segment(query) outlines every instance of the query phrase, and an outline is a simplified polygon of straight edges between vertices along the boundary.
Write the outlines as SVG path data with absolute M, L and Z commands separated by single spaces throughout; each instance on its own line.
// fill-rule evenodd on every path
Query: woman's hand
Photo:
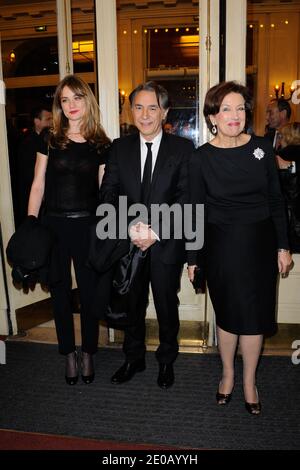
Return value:
M 280 157 L 281 156 L 276 155 L 277 164 L 279 169 L 288 169 L 292 162 L 284 160 Z
M 282 277 L 286 277 L 293 266 L 293 262 L 292 257 L 289 251 L 279 251 L 278 254 L 278 269 L 280 274 L 281 272 Z
M 194 278 L 194 274 L 195 268 L 198 266 L 196 265 L 190 265 L 192 266 L 188 266 L 188 277 L 191 282 L 193 282 Z

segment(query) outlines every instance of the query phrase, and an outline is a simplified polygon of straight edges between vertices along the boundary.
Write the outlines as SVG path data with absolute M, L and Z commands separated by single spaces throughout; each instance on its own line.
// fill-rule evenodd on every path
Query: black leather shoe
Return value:
M 70 385 L 74 385 L 77 383 L 78 379 L 78 360 L 77 351 L 72 352 L 66 355 L 65 378 L 67 384 Z
M 93 359 L 92 354 L 86 353 L 87 352 L 82 352 L 81 360 L 81 364 L 82 380 L 85 384 L 89 384 L 93 382 L 95 376 L 94 369 Z
M 159 366 L 159 373 L 157 381 L 158 386 L 164 389 L 166 389 L 172 386 L 175 380 L 174 375 L 173 365 L 171 364 L 166 364 L 160 363 Z
M 145 365 L 145 361 L 146 360 L 142 359 L 131 363 L 127 361 L 122 365 L 112 377 L 111 379 L 111 383 L 116 384 L 120 384 L 129 381 L 137 372 L 141 372 L 145 370 L 146 366 Z

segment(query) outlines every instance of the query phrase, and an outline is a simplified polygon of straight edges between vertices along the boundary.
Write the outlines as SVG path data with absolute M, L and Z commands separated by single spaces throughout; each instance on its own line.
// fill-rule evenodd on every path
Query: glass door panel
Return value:
M 272 5 L 267 1 L 261 1 L 259 5 L 252 1 L 248 0 L 247 23 L 247 47 L 246 51 L 247 63 L 247 84 L 253 93 L 255 106 L 253 128 L 256 134 L 261 135 L 265 134 L 266 120 L 266 108 L 271 99 L 285 98 L 290 103 L 292 111 L 291 121 L 300 121 L 300 106 L 295 105 L 291 98 L 293 90 L 291 88 L 293 81 L 298 79 L 300 75 L 300 69 L 299 56 L 300 52 L 299 31 L 300 6 L 298 2 L 283 3 L 278 0 L 273 0 Z
M 191 2 L 187 2 L 183 6 L 179 1 L 175 8 L 170 9 L 162 5 L 156 7 L 153 3 L 149 8 L 142 11 L 137 8 L 127 9 L 122 1 L 118 3 L 118 51 L 120 110 L 120 134 L 125 135 L 134 131 L 128 97 L 132 89 L 140 83 L 149 80 L 155 80 L 167 88 L 171 98 L 171 107 L 166 124 L 168 131 L 188 137 L 198 144 L 199 125 L 198 112 L 199 38 L 198 18 L 199 10 Z

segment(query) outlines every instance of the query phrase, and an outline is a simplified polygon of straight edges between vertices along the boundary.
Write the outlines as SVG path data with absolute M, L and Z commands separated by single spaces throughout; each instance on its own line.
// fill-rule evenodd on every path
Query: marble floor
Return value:
M 21 309 L 17 312 L 17 316 L 18 334 L 9 339 L 22 341 L 43 342 L 53 344 L 57 343 L 54 323 L 51 306 L 51 302 L 49 299 Z M 205 347 L 203 322 L 189 321 L 182 321 L 180 330 L 179 339 L 180 351 L 199 353 L 205 353 L 216 352 L 217 346 Z M 274 355 L 290 355 L 292 351 L 292 344 L 294 340 L 300 340 L 300 324 L 279 324 L 277 334 L 269 338 L 265 338 L 264 345 L 263 354 Z M 123 331 L 108 329 L 104 323 L 100 325 L 99 346 L 114 347 L 121 347 L 123 338 Z M 152 350 L 156 349 L 158 342 L 158 335 L 157 320 L 148 319 L 147 322 L 147 349 Z M 74 323 L 76 343 L 80 345 L 80 320 L 79 315 L 74 313 Z M 73 298 L 73 308 L 74 312 L 79 310 L 78 298 L 75 291 Z

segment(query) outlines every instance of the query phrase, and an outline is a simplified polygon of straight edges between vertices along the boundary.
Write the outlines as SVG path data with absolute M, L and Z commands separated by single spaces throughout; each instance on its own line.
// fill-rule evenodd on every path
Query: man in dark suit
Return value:
M 31 129 L 27 131 L 19 146 L 17 160 L 17 170 L 18 186 L 19 204 L 18 225 L 24 221 L 27 215 L 28 203 L 32 182 L 33 182 L 36 157 L 37 152 L 40 147 L 40 140 L 45 136 L 52 124 L 52 113 L 46 104 L 35 108 L 32 110 L 31 115 L 33 125 Z
M 285 125 L 289 122 L 291 114 L 291 108 L 289 102 L 283 98 L 277 99 L 272 99 L 268 105 L 266 113 L 267 115 L 267 126 L 266 131 L 264 136 L 271 140 L 274 149 L 280 148 L 279 130 Z
M 106 167 L 101 189 L 101 202 L 109 202 L 118 196 L 127 196 L 128 207 L 136 203 L 141 203 L 149 209 L 156 204 L 165 204 L 169 207 L 174 204 L 182 205 L 189 202 L 188 167 L 189 156 L 193 150 L 193 144 L 189 140 L 163 132 L 162 125 L 167 115 L 169 107 L 168 93 L 163 87 L 153 82 L 148 82 L 137 87 L 129 96 L 134 122 L 140 133 L 116 139 L 113 143 L 110 157 Z M 126 329 L 123 347 L 125 362 L 111 378 L 112 383 L 120 384 L 129 380 L 138 372 L 145 370 L 145 320 L 149 291 L 149 284 L 151 284 L 158 322 L 160 343 L 155 355 L 159 363 L 158 385 L 163 388 L 169 388 L 174 382 L 173 363 L 178 355 L 178 344 L 177 337 L 179 329 L 178 302 L 177 293 L 180 287 L 182 267 L 185 260 L 185 243 L 183 237 L 175 240 L 174 227 L 171 223 L 170 236 L 165 237 L 161 226 L 153 226 L 151 217 L 146 220 L 134 222 L 130 229 L 129 234 L 132 242 L 143 251 L 147 251 L 146 261 L 139 279 L 139 298 L 137 299 L 138 319 L 135 325 Z M 165 221 L 162 215 L 162 226 Z

